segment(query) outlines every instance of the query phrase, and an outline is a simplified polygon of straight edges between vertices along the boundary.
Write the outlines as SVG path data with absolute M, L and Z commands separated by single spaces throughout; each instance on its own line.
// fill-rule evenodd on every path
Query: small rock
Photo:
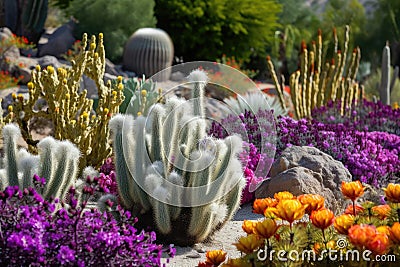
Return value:
M 197 251 L 193 251 L 189 253 L 185 256 L 188 258 L 201 258 L 201 256 Z
M 200 244 L 195 244 L 193 247 L 194 250 L 199 253 L 205 253 L 206 252 Z

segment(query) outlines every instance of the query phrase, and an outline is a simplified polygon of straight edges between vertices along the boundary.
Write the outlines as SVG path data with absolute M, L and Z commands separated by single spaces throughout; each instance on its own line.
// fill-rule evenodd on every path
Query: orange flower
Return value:
M 391 209 L 389 205 L 385 204 L 387 205 L 380 205 L 372 207 L 372 209 L 371 209 L 374 215 L 376 215 L 380 220 L 384 220 L 390 213 Z
M 218 266 L 225 261 L 227 253 L 222 250 L 214 250 L 210 251 L 207 251 L 206 256 L 206 263 L 212 264 L 214 266 Z
M 258 236 L 254 234 L 251 234 L 240 238 L 237 243 L 234 243 L 234 244 L 239 251 L 244 253 L 249 254 L 253 252 L 257 249 L 264 243 L 264 239 L 259 238 Z
M 357 200 L 356 199 L 364 194 L 364 188 L 361 183 L 360 181 L 348 182 L 342 181 L 342 184 L 341 189 L 342 193 L 345 197 L 350 199 L 353 201 Z
M 213 267 L 213 265 L 206 262 L 199 262 L 197 266 L 198 267 Z
M 310 215 L 314 210 L 318 210 L 324 207 L 324 197 L 320 196 L 322 195 L 314 194 L 304 194 L 299 196 L 298 195 L 298 199 L 303 205 L 307 206 L 307 207 L 305 212 Z
M 370 239 L 367 245 L 365 246 L 370 250 L 375 254 L 381 255 L 387 252 L 390 245 L 389 238 L 385 233 L 377 232 L 376 233 L 373 237 L 370 238 Z
M 302 218 L 304 216 L 306 207 L 302 205 L 300 201 L 296 199 L 282 199 L 278 204 L 276 207 L 275 213 L 280 219 L 288 221 L 291 224 L 294 220 L 298 220 Z
M 276 213 L 276 208 L 274 207 L 268 207 L 266 210 L 265 208 L 264 215 L 266 218 L 276 219 L 277 217 L 275 213 Z
M 354 215 L 354 209 L 352 204 L 348 205 L 344 213 L 345 214 L 349 214 Z M 355 205 L 355 215 L 356 215 L 364 211 L 364 208 L 363 207 L 359 205 Z
M 222 267 L 250 267 L 252 266 L 251 263 L 241 258 L 236 258 L 238 259 L 229 259 L 227 263 L 223 264 Z
M 390 227 L 385 225 L 381 225 L 383 226 L 379 226 L 376 228 L 377 232 L 386 234 L 388 237 L 390 234 Z
M 385 195 L 388 201 L 395 203 L 400 203 L 400 184 L 395 184 L 392 183 L 388 184 L 387 188 L 384 188 Z
M 390 238 L 394 244 L 400 244 L 400 224 L 399 222 L 395 222 L 390 229 Z
M 328 209 L 324 208 L 316 211 L 313 211 L 310 217 L 312 224 L 318 228 L 323 230 L 331 226 L 334 220 L 334 215 L 332 211 Z
M 257 235 L 263 238 L 267 239 L 274 235 L 276 232 L 278 228 L 277 224 L 276 224 L 275 220 L 268 218 L 267 218 L 260 222 L 259 222 L 255 225 L 254 232 Z
M 244 220 L 242 226 L 243 231 L 247 233 L 247 234 L 251 234 L 255 231 L 254 230 L 255 225 L 259 222 L 252 220 Z
M 293 194 L 287 191 L 281 191 L 283 192 L 279 192 L 274 194 L 274 198 L 279 201 L 285 199 L 293 199 L 296 197 Z
M 253 204 L 253 213 L 259 214 L 263 215 L 266 208 L 271 207 L 273 207 L 277 205 L 277 200 L 272 198 L 264 198 L 262 199 L 255 199 L 254 203 Z
M 350 242 L 356 246 L 362 247 L 367 246 L 370 239 L 376 235 L 376 230 L 375 226 L 373 226 L 365 224 L 360 224 L 362 225 L 354 225 L 348 229 L 348 235 Z
M 348 233 L 348 229 L 353 226 L 354 222 L 354 216 L 350 214 L 344 214 L 335 218 L 334 222 L 334 226 L 338 233 L 347 235 Z

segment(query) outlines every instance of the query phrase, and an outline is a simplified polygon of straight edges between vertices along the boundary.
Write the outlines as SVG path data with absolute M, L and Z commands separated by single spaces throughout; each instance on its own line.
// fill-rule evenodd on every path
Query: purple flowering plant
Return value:
M 104 191 L 96 178 L 92 182 L 89 178 L 83 189 L 80 198 L 74 188 L 70 188 L 66 199 L 60 202 L 56 199 L 44 200 L 38 192 L 43 186 L 46 180 L 34 175 L 34 187 L 27 188 L 22 191 L 16 186 L 10 186 L 0 193 L 0 266 L 161 266 L 161 257 L 164 250 L 162 246 L 155 243 L 156 237 L 155 232 L 138 231 L 134 226 L 138 218 L 132 218 L 130 212 L 124 210 L 118 205 L 119 220 L 117 220 L 108 212 L 101 213 L 96 209 L 87 207 L 87 203 L 96 190 Z M 165 251 L 172 258 L 176 252 L 172 245 Z M 110 201 L 109 205 L 114 205 Z
M 289 117 L 279 117 L 277 125 L 278 138 L 277 149 L 277 154 L 280 154 L 285 148 L 293 145 L 300 146 L 313 146 L 330 155 L 337 160 L 341 161 L 353 176 L 353 179 L 358 179 L 363 182 L 379 187 L 383 186 L 400 171 L 400 161 L 398 156 L 400 149 L 400 136 L 384 132 L 372 132 L 357 130 L 354 125 L 341 123 L 325 123 L 315 120 L 302 119 L 297 121 Z

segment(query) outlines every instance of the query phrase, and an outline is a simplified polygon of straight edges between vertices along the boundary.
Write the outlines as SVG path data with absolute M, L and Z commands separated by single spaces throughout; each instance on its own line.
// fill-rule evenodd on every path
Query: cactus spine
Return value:
M 0 170 L 2 183 L 2 190 L 7 186 L 19 186 L 24 189 L 32 185 L 33 174 L 37 174 L 46 179 L 46 183 L 42 193 L 43 197 L 47 199 L 54 197 L 60 199 L 64 197 L 68 189 L 75 181 L 77 175 L 80 152 L 73 144 L 68 141 L 57 141 L 51 137 L 47 137 L 43 139 L 38 143 L 39 155 L 37 156 L 30 154 L 24 149 L 17 150 L 17 141 L 21 134 L 20 130 L 15 124 L 8 124 L 3 127 L 3 133 L 5 152 L 5 156 L 3 160 L 5 163 L 5 169 Z
M 135 119 L 130 115 L 118 115 L 111 119 L 110 126 L 112 132 L 115 155 L 118 189 L 123 204 L 128 207 L 133 207 L 153 218 L 148 222 L 154 225 L 159 233 L 159 237 L 173 243 L 181 245 L 188 245 L 203 241 L 233 216 L 239 206 L 241 193 L 245 183 L 242 174 L 242 166 L 237 157 L 242 148 L 240 137 L 229 137 L 225 140 L 211 139 L 206 139 L 205 119 L 200 116 L 204 110 L 202 98 L 198 95 L 196 105 L 201 105 L 195 109 L 192 104 L 176 98 L 167 99 L 165 105 L 157 104 L 151 109 L 149 118 L 140 116 Z M 194 79 L 197 94 L 201 94 L 207 81 L 205 73 L 200 74 L 204 76 L 189 75 L 189 79 Z M 217 144 L 213 149 L 207 145 L 209 141 Z M 145 125 L 147 119 L 150 125 Z M 135 125 L 129 128 L 125 125 Z M 131 167 L 127 173 L 127 166 Z

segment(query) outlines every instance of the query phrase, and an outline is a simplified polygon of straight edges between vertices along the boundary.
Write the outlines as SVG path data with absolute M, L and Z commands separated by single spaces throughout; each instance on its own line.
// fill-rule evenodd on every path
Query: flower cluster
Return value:
M 8 71 L 0 71 L 0 90 L 17 86 L 20 81 L 21 81 L 23 77 L 21 76 L 17 78 L 12 76 Z
M 328 124 L 339 123 L 353 127 L 359 130 L 374 131 L 381 131 L 400 135 L 400 109 L 391 107 L 390 105 L 386 105 L 379 101 L 375 103 L 364 99 L 362 103 L 355 108 L 346 110 L 345 115 L 341 116 L 340 112 L 341 106 L 340 101 L 336 102 L 329 101 L 327 105 L 313 110 L 312 117 L 317 120 Z
M 390 184 L 384 190 L 389 204 L 379 205 L 369 202 L 362 203 L 362 211 L 351 214 L 345 213 L 335 216 L 333 212 L 324 206 L 324 198 L 316 194 L 304 194 L 296 197 L 288 192 L 280 192 L 275 194 L 273 198 L 256 199 L 253 204 L 253 212 L 265 215 L 262 220 L 245 220 L 241 226 L 246 235 L 240 238 L 234 245 L 242 253 L 242 257 L 235 259 L 231 258 L 226 260 L 226 253 L 220 250 L 208 251 L 205 262 L 201 262 L 199 266 L 213 267 L 218 266 L 282 266 L 282 258 L 286 259 L 285 266 L 320 266 L 319 263 L 329 266 L 345 266 L 351 262 L 339 257 L 333 258 L 329 256 L 331 251 L 339 255 L 345 255 L 349 251 L 357 251 L 361 253 L 365 250 L 370 250 L 371 261 L 375 256 L 387 253 L 399 259 L 400 253 L 400 225 L 399 221 L 400 217 L 398 213 L 400 200 L 400 184 Z M 343 182 L 341 190 L 343 195 L 354 203 L 350 206 L 355 207 L 355 201 L 364 194 L 364 188 L 360 182 Z M 295 255 L 302 255 L 303 251 L 307 253 L 308 257 L 296 259 Z M 272 251 L 282 253 L 278 256 L 268 252 Z M 361 262 L 368 259 L 360 258 Z M 289 251 L 295 251 L 294 255 Z
M 139 231 L 133 226 L 138 219 L 132 218 L 130 213 L 118 206 L 119 220 L 115 220 L 111 214 L 99 212 L 95 209 L 86 209 L 87 200 L 94 194 L 94 186 L 88 185 L 83 188 L 82 202 L 77 201 L 75 189 L 70 188 L 67 201 L 63 202 L 56 200 L 45 201 L 34 188 L 28 188 L 20 191 L 18 187 L 7 187 L 0 195 L 0 266 L 52 266 L 56 265 L 69 266 L 161 266 L 162 245 L 155 244 L 156 237 L 154 232 Z M 44 181 L 35 175 L 35 184 L 40 186 Z M 170 247 L 168 252 L 171 256 L 175 255 L 174 248 Z
M 362 182 L 371 184 L 375 186 L 385 186 L 385 180 L 389 180 L 393 175 L 400 171 L 400 162 L 398 156 L 400 149 L 400 136 L 384 132 L 375 132 L 359 131 L 350 125 L 339 124 L 327 124 L 313 120 L 302 119 L 297 121 L 289 117 L 281 117 L 277 122 L 278 143 L 277 153 L 279 153 L 287 147 L 294 145 L 303 146 L 313 146 L 330 155 L 334 158 L 342 162 L 345 166 L 356 179 L 360 179 Z

